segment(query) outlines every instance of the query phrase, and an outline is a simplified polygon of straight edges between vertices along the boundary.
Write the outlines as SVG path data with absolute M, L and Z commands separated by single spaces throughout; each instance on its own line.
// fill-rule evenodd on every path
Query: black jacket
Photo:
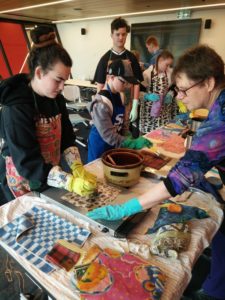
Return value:
M 20 74 L 12 77 L 1 82 L 0 87 L 0 103 L 2 108 L 0 115 L 0 135 L 4 140 L 4 145 L 2 151 L 2 157 L 11 156 L 19 174 L 30 181 L 45 183 L 50 169 L 52 168 L 52 164 L 46 164 L 43 159 L 38 141 L 36 137 L 35 120 L 39 115 L 47 117 L 52 117 L 60 113 L 61 113 L 62 117 L 61 121 L 62 127 L 61 152 L 62 152 L 67 148 L 74 145 L 75 137 L 72 125 L 69 119 L 64 97 L 60 94 L 54 99 L 43 97 L 33 92 L 29 84 L 30 80 L 26 74 Z

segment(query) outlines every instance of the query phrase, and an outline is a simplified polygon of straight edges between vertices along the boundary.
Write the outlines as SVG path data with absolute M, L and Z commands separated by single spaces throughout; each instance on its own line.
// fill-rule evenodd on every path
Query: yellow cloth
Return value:
M 179 112 L 184 113 L 188 112 L 187 111 L 187 108 L 186 107 L 181 100 L 177 100 L 177 104 L 179 108 Z

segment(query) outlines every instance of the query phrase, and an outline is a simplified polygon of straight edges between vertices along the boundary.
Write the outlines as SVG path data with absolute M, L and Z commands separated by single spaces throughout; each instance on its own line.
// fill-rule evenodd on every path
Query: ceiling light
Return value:
M 57 5 L 63 3 L 73 1 L 71 0 L 60 0 L 58 1 L 50 2 L 42 4 L 40 4 L 29 6 L 17 8 L 8 10 L 0 11 L 0 14 L 8 13 L 18 11 L 30 9 L 41 7 L 53 5 Z
M 220 3 L 218 4 L 213 4 L 203 5 L 191 6 L 175 8 L 166 9 L 156 10 L 144 11 L 140 12 L 128 13 L 112 15 L 100 16 L 96 17 L 80 18 L 64 20 L 53 21 L 51 22 L 55 24 L 58 23 L 75 22 L 89 20 L 95 20 L 109 18 L 113 18 L 118 17 L 118 15 L 122 17 L 129 16 L 135 16 L 147 14 L 153 14 L 171 12 L 183 10 L 199 9 L 206 8 L 213 8 L 225 6 L 225 3 Z

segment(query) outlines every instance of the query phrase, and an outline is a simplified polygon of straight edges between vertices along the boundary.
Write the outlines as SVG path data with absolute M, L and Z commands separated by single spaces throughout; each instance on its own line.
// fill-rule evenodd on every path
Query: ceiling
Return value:
M 165 10 L 171 11 L 172 7 L 178 9 L 185 7 L 194 7 L 190 10 L 199 9 L 209 9 L 211 4 L 215 4 L 219 5 L 223 3 L 225 8 L 225 0 L 152 0 L 154 1 L 146 0 L 71 0 L 73 1 L 65 0 L 61 4 L 62 0 L 17 0 L 11 0 L 5 1 L 0 0 L 0 14 L 0 18 L 8 19 L 25 20 L 27 21 L 51 23 L 57 21 L 62 21 L 71 20 L 76 21 L 91 18 L 100 18 L 106 16 L 125 16 L 131 14 L 149 14 L 149 11 L 161 10 Z M 31 6 L 49 3 L 50 2 L 56 3 L 42 7 L 20 9 L 23 7 Z M 18 9 L 20 10 L 5 13 L 1 13 L 3 11 L 13 10 L 11 9 Z M 201 8 L 197 7 L 199 6 L 204 6 Z M 161 11 L 157 13 L 162 13 Z M 221 6 L 216 7 L 220 8 Z

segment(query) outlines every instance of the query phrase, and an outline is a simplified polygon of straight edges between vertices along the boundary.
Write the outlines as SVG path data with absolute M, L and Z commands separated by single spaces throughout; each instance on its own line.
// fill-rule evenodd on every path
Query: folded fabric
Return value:
M 34 227 L 34 225 L 32 221 L 28 216 L 23 215 L 19 218 L 17 218 L 18 223 L 16 224 L 18 224 L 16 236 L 16 237 L 17 242 L 19 238 L 26 232 L 30 229 Z
M 162 226 L 174 223 L 183 223 L 189 220 L 196 219 L 201 219 L 209 217 L 209 216 L 206 211 L 197 207 L 190 206 L 178 204 L 170 200 L 166 200 L 161 206 L 157 219 L 153 227 L 148 229 L 147 234 L 150 234 L 155 232 Z
M 188 226 L 188 224 L 184 223 L 173 223 L 175 224 L 166 225 L 159 228 L 154 239 L 153 238 L 152 244 L 150 248 L 151 253 L 157 255 L 164 257 L 174 258 L 178 258 L 178 253 L 184 250 L 186 250 L 189 244 L 190 240 L 190 234 Z
M 62 245 L 58 243 L 57 242 L 46 256 L 45 259 L 49 262 L 54 264 L 60 267 L 66 269 L 64 270 L 69 271 L 78 261 L 80 257 L 80 253 L 76 252 L 73 251 Z

